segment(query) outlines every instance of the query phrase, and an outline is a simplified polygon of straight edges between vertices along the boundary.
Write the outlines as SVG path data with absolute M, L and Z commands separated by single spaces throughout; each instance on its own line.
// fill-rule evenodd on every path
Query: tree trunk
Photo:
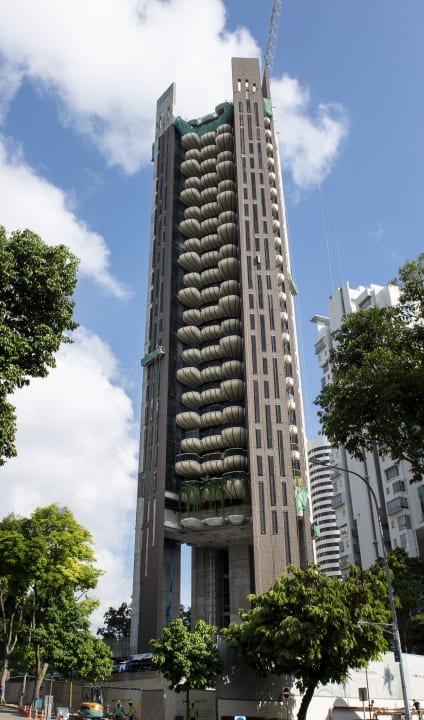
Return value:
M 186 694 L 186 720 L 189 720 L 190 705 L 189 700 L 189 696 L 190 692 L 188 688 L 187 687 Z
M 302 699 L 298 714 L 297 715 L 297 720 L 306 720 L 308 708 L 313 697 L 315 690 L 317 686 L 317 683 L 307 687 Z
M 8 660 L 9 659 L 5 658 L 3 664 L 0 681 L 0 703 L 4 703 L 6 702 L 5 693 L 6 687 L 6 683 L 8 676 Z

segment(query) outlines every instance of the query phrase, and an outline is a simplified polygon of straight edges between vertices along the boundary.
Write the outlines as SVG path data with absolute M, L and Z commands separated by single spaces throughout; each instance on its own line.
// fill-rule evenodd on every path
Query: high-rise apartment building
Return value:
M 332 451 L 331 464 L 338 466 L 342 470 L 331 470 L 334 496 L 333 503 L 340 532 L 340 558 L 342 573 L 351 563 L 366 569 L 382 556 L 381 541 L 375 504 L 366 484 L 358 475 L 365 479 L 373 489 L 378 502 L 386 551 L 399 546 L 404 548 L 409 555 L 424 558 L 424 482 L 410 484 L 410 470 L 408 462 L 395 462 L 390 456 L 382 457 L 377 446 L 373 452 L 367 452 L 363 462 L 353 458 L 341 447 Z M 399 289 L 392 285 L 383 286 L 371 285 L 351 289 L 347 281 L 330 296 L 328 304 L 328 316 L 315 316 L 311 320 L 317 324 L 317 338 L 315 350 L 322 373 L 322 385 L 331 382 L 332 377 L 329 356 L 333 344 L 332 333 L 340 327 L 344 316 L 355 311 L 373 306 L 388 307 L 395 305 L 399 299 Z
M 338 528 L 336 515 L 333 505 L 334 491 L 333 493 L 332 470 L 325 466 L 331 463 L 331 446 L 326 437 L 322 436 L 308 440 L 307 445 L 307 452 L 309 469 L 311 504 L 314 523 L 314 534 L 315 560 L 320 566 L 321 571 L 328 576 L 340 577 L 340 532 Z
M 201 618 L 222 628 L 235 618 L 250 592 L 264 592 L 289 564 L 301 565 L 311 559 L 311 525 L 308 513 L 303 422 L 292 295 L 296 292 L 291 277 L 280 169 L 268 80 L 261 78 L 257 59 L 232 59 L 232 101 L 222 103 L 212 114 L 189 122 L 173 116 L 175 88 L 172 84 L 157 102 L 156 138 L 153 146 L 154 177 L 143 385 L 131 648 L 140 651 L 149 650 L 149 639 L 159 635 L 169 620 L 179 616 L 181 544 L 192 546 L 191 608 L 193 620 Z

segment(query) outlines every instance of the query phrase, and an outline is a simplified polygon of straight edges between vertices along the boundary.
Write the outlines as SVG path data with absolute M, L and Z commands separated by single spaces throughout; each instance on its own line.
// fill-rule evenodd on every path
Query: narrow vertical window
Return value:
M 254 399 L 254 419 L 256 423 L 260 422 L 260 417 L 259 396 L 259 390 L 258 381 L 254 381 L 253 383 Z
M 271 413 L 270 407 L 269 405 L 265 405 L 265 412 L 266 428 L 267 444 L 267 448 L 272 448 L 273 446 L 272 430 Z
M 260 528 L 261 534 L 265 534 L 266 532 L 265 504 L 264 489 L 264 483 L 260 481 L 258 485 L 259 499 L 260 521 Z
M 254 374 L 256 375 L 257 373 L 257 357 L 256 340 L 255 336 L 251 336 L 251 341 L 252 361 L 252 369 Z
M 280 475 L 283 476 L 285 475 L 284 451 L 283 440 L 283 434 L 281 429 L 278 429 L 277 432 L 278 455 L 279 461 L 279 465 Z

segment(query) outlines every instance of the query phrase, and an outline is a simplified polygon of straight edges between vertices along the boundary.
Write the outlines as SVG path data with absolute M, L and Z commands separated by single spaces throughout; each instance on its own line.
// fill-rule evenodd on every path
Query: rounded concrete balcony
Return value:
M 194 188 L 186 188 L 180 192 L 180 198 L 184 205 L 191 206 L 200 205 L 200 194 L 198 189 Z
M 219 248 L 222 243 L 221 239 L 217 233 L 213 233 L 202 237 L 201 242 L 202 252 L 208 251 Z
M 218 216 L 219 212 L 218 202 L 212 201 L 214 202 L 208 202 L 204 204 L 198 209 L 201 220 L 204 220 L 208 218 Z
M 222 377 L 226 379 L 229 378 L 243 378 L 243 363 L 238 360 L 230 360 L 222 363 L 221 369 Z
M 234 156 L 233 152 L 228 150 L 220 151 L 217 155 L 217 161 L 218 163 L 223 162 L 230 161 L 234 162 Z
M 218 187 L 218 193 L 216 198 L 218 206 L 220 209 L 220 211 L 231 211 L 235 213 L 236 207 L 236 194 L 233 190 L 229 190 L 220 192 Z
M 222 180 L 234 180 L 235 176 L 235 168 L 233 160 L 227 160 L 222 162 L 217 163 L 216 167 L 216 171 L 218 179 L 218 182 Z M 199 167 L 199 173 L 200 171 L 200 165 Z
M 222 272 L 221 272 L 220 268 L 211 268 L 204 270 L 201 274 L 202 287 L 206 287 L 206 286 L 215 284 L 221 282 L 223 278 Z
M 201 226 L 198 218 L 188 218 L 183 220 L 180 224 L 180 230 L 183 235 L 188 238 L 199 238 L 201 234 Z
M 245 415 L 244 407 L 240 405 L 230 405 L 232 406 L 225 407 L 222 412 L 222 416 L 223 424 L 243 422 Z
M 193 364 L 194 365 L 198 365 L 201 363 L 201 359 L 200 350 L 197 348 L 188 348 L 182 351 L 182 359 L 185 364 L 189 365 Z
M 184 344 L 191 345 L 196 345 L 200 344 L 201 334 L 199 328 L 196 326 L 184 326 L 179 328 L 177 332 L 178 337 Z
M 195 325 L 199 326 L 201 322 L 201 311 L 196 308 L 192 308 L 183 312 L 183 321 L 185 325 Z
M 238 359 L 240 359 L 242 355 L 243 341 L 240 335 L 228 335 L 228 336 L 221 338 L 219 345 L 222 353 L 221 357 L 232 357 Z
M 217 230 L 218 234 L 225 244 L 237 243 L 238 239 L 237 227 L 236 223 L 230 222 L 224 224 L 220 224 Z
M 274 218 L 272 222 L 272 225 L 274 234 L 278 234 L 280 230 L 280 224 L 279 220 Z
M 209 131 L 200 136 L 200 147 L 203 148 L 209 145 L 215 144 L 216 140 L 216 135 L 215 131 Z
M 216 143 L 217 149 L 221 152 L 226 150 L 233 151 L 234 145 L 233 137 L 232 132 L 222 132 L 216 135 Z
M 222 395 L 220 386 L 213 388 L 208 388 L 201 393 L 202 407 L 219 405 L 222 401 Z M 203 414 L 201 419 L 202 427 L 221 423 L 221 410 L 215 410 L 207 411 Z
M 230 448 L 245 448 L 247 443 L 247 432 L 245 428 L 234 426 L 236 427 L 232 427 L 224 428 L 221 434 L 224 442 L 225 447 Z
M 194 219 L 198 221 L 200 221 L 201 217 L 201 209 L 196 205 L 189 205 L 184 212 L 184 220 Z
M 287 402 L 287 406 L 288 410 L 295 410 L 296 408 L 296 404 L 294 399 L 290 398 Z
M 195 308 L 199 307 L 200 301 L 200 294 L 199 290 L 195 287 L 188 287 L 181 289 L 178 293 L 178 297 L 181 303 L 187 307 Z
M 210 383 L 213 382 L 217 382 L 221 380 L 223 376 L 222 370 L 220 365 L 215 365 L 205 368 L 201 372 L 201 380 L 202 384 Z
M 272 201 L 275 202 L 277 201 L 278 195 L 277 190 L 275 187 L 271 187 L 270 190 L 270 196 Z
M 240 264 L 238 260 L 234 258 L 225 258 L 220 261 L 218 265 L 221 275 L 224 279 L 236 279 L 240 277 Z
M 291 388 L 295 387 L 294 386 L 294 381 L 292 377 L 286 377 L 285 380 L 286 387 Z
M 276 180 L 276 176 L 274 172 L 269 172 L 268 175 L 269 181 L 271 185 L 275 184 Z
M 223 471 L 228 472 L 241 471 L 247 469 L 247 458 L 242 455 L 232 455 L 225 458 L 223 462 Z
M 212 251 L 203 252 L 200 258 L 201 268 L 203 270 L 211 267 L 215 267 L 221 257 L 220 251 L 216 250 L 210 250 Z
M 215 173 L 216 171 L 217 162 L 216 157 L 212 157 L 214 158 L 208 158 L 200 162 L 200 172 L 201 176 L 202 176 L 209 173 Z
M 297 436 L 298 430 L 297 426 L 293 424 L 290 424 L 289 427 L 289 434 L 292 436 Z
M 199 154 L 200 154 L 200 160 L 203 161 L 206 159 L 211 158 L 216 158 L 217 154 L 217 148 L 215 142 L 213 143 L 202 147 Z
M 203 174 L 200 179 L 200 189 L 203 190 L 208 187 L 213 187 L 217 189 L 219 178 L 217 172 L 208 172 L 210 173 Z M 200 165 L 199 170 L 200 172 Z
M 224 179 L 218 183 L 218 194 L 224 192 L 230 191 L 236 193 L 236 183 L 232 180 L 228 179 Z
M 181 428 L 187 430 L 192 429 L 196 429 L 200 427 L 201 417 L 197 412 L 191 411 L 179 413 L 176 416 L 176 424 Z
M 289 342 L 290 340 L 290 336 L 289 332 L 282 332 L 281 335 L 281 339 L 283 343 L 285 342 Z
M 186 478 L 199 477 L 201 474 L 201 466 L 199 462 L 194 460 L 183 460 L 175 463 L 175 469 L 178 475 Z
M 197 176 L 198 178 L 201 174 L 201 169 L 200 164 L 197 160 L 192 159 L 188 160 L 185 160 L 181 163 L 180 168 L 181 173 L 185 177 Z
M 200 177 L 193 175 L 195 176 L 187 177 L 184 184 L 185 189 L 193 188 L 198 190 L 200 193 Z
M 199 369 L 195 366 L 186 366 L 177 370 L 177 380 L 186 386 L 193 387 L 197 387 L 201 382 L 201 374 Z
M 241 335 L 242 327 L 240 320 L 233 318 L 229 318 L 221 322 L 221 331 L 222 337 L 229 335 Z
M 186 150 L 184 158 L 186 160 L 196 159 L 199 163 L 201 159 L 201 151 L 196 148 L 192 148 L 194 149 L 190 149 Z
M 231 279 L 232 280 L 227 280 L 221 283 L 220 288 L 220 295 L 223 297 L 227 295 L 240 294 L 240 285 L 238 281 Z
M 218 339 L 221 335 L 221 328 L 219 324 L 211 325 L 202 328 L 200 335 L 200 343 L 206 343 Z
M 244 396 L 244 389 L 245 385 L 243 381 L 238 379 L 232 379 L 228 380 L 224 380 L 221 384 L 221 388 L 222 394 L 226 401 L 242 400 Z
M 194 410 L 198 410 L 201 405 L 201 400 L 200 393 L 196 391 L 190 391 L 182 394 L 181 399 L 184 406 Z
M 200 238 L 196 237 L 189 237 L 191 238 L 187 238 L 184 242 L 184 252 L 195 252 L 200 255 L 201 251 L 201 243 Z
M 274 246 L 277 251 L 281 250 L 282 244 L 281 237 L 277 236 L 275 236 L 274 239 Z
M 219 298 L 221 293 L 221 286 L 215 285 L 217 286 L 211 286 L 204 288 L 201 292 L 201 302 L 202 306 L 207 304 L 216 302 Z
M 207 323 L 216 320 L 220 319 L 222 317 L 222 313 L 218 304 L 210 305 L 201 308 L 201 313 L 202 323 Z M 219 336 L 222 334 L 219 332 Z M 206 338 L 206 333 L 205 336 Z
M 285 278 L 283 273 L 281 272 L 279 272 L 277 276 L 277 280 L 279 285 L 282 285 L 284 282 Z
M 202 286 L 200 273 L 194 272 L 187 273 L 186 271 L 183 278 L 183 283 L 186 288 L 192 288 L 190 287 L 196 288 L 200 290 Z
M 216 233 L 217 228 L 219 224 L 218 217 L 209 217 L 201 221 L 200 226 L 200 230 L 202 237 L 207 235 Z
M 220 298 L 219 302 L 219 306 L 221 310 L 224 317 L 231 318 L 238 318 L 240 314 L 241 301 L 239 295 L 228 295 Z
M 201 363 L 210 362 L 222 358 L 222 349 L 220 344 L 213 345 L 207 346 L 200 350 Z
M 213 411 L 211 412 L 205 412 L 201 415 L 201 419 L 200 424 L 201 428 L 209 427 L 220 426 L 222 422 L 222 412 L 218 411 Z M 204 392 L 210 392 L 209 390 Z
M 282 267 L 283 265 L 283 259 L 282 255 L 277 253 L 275 257 L 276 267 Z
M 274 160 L 272 157 L 268 157 L 267 160 L 267 165 L 269 170 L 272 171 L 274 170 Z M 199 167 L 199 171 L 200 173 L 200 169 Z
M 201 451 L 201 441 L 197 436 L 192 438 L 183 438 L 180 445 L 181 447 L 181 451 L 185 453 L 195 453 L 199 454 Z
M 188 132 L 183 135 L 181 139 L 181 143 L 183 148 L 187 150 L 194 148 L 200 149 L 200 137 L 194 132 Z
M 199 193 L 200 197 L 200 204 L 202 205 L 206 203 L 213 202 L 217 202 L 217 189 L 216 185 L 211 187 L 206 187 Z
M 201 471 L 202 475 L 218 475 L 223 472 L 224 464 L 222 460 L 215 459 L 211 460 L 202 461 L 201 466 Z
M 188 272 L 198 272 L 201 270 L 200 257 L 197 253 L 193 252 L 189 252 L 187 253 L 183 253 L 179 256 L 178 261 L 179 265 Z
M 212 452 L 220 450 L 223 448 L 223 443 L 222 438 L 220 433 L 215 435 L 211 435 L 201 438 L 200 443 L 202 452 Z
M 219 251 L 220 259 L 223 259 L 227 257 L 233 257 L 237 258 L 238 256 L 238 247 L 234 244 L 224 244 L 226 245 L 222 245 Z

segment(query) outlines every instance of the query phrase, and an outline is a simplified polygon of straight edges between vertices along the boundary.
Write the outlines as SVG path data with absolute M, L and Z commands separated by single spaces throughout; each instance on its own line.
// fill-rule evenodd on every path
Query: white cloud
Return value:
M 335 161 L 342 142 L 348 131 L 348 121 L 345 110 L 340 104 L 334 103 L 319 104 L 315 116 L 309 115 L 310 94 L 308 89 L 302 87 L 297 79 L 285 75 L 272 81 L 272 95 L 275 119 L 277 124 L 279 143 L 284 169 L 291 172 L 295 185 L 301 188 L 305 188 L 319 185 L 329 173 Z
M 46 378 L 33 380 L 29 386 L 17 392 L 12 399 L 17 409 L 17 443 L 18 457 L 7 462 L 2 469 L 2 517 L 11 512 L 28 517 L 35 508 L 54 503 L 69 507 L 79 523 L 92 532 L 97 565 L 106 572 L 93 594 L 102 599 L 102 605 L 93 618 L 93 627 L 102 624 L 103 615 L 110 605 L 115 607 L 130 599 L 133 555 L 133 539 L 135 519 L 137 448 L 138 430 L 134 421 L 131 401 L 119 384 L 120 380 L 116 359 L 100 338 L 81 328 L 75 334 L 75 344 L 62 346 L 57 357 L 57 365 Z
M 235 56 L 259 57 L 259 48 L 247 29 L 242 27 L 231 33 L 226 30 L 223 0 L 206 0 L 193 4 L 193 0 L 92 0 L 75 0 L 71 3 L 64 0 L 4 0 L 0 5 L 0 44 L 10 66 L 59 99 L 63 122 L 90 138 L 110 164 L 117 164 L 131 174 L 149 159 L 154 131 L 155 99 L 175 80 L 177 87 L 177 112 L 186 117 L 197 117 L 214 109 L 215 104 L 231 97 L 230 76 L 230 57 Z M 315 116 L 309 116 L 309 92 L 295 79 L 284 76 L 273 81 L 273 101 L 277 108 L 276 115 L 281 121 L 280 139 L 283 157 L 296 185 L 306 187 L 319 184 L 330 170 L 347 130 L 346 116 L 342 108 L 335 103 L 319 104 Z
M 90 230 L 84 223 L 75 216 L 70 207 L 71 201 L 62 190 L 48 182 L 25 163 L 19 150 L 9 151 L 0 136 L 0 185 L 2 189 L 0 197 L 0 214 L 1 222 L 9 232 L 14 230 L 28 228 L 40 235 L 45 242 L 50 245 L 65 244 L 80 260 L 80 273 L 88 276 L 104 287 L 108 292 L 118 297 L 125 297 L 126 291 L 112 276 L 109 269 L 109 251 L 102 236 Z
M 155 100 L 171 83 L 176 80 L 178 109 L 181 114 L 196 116 L 209 112 L 231 92 L 229 69 L 231 56 L 258 56 L 258 47 L 248 31 L 242 28 L 232 33 L 225 32 L 225 10 L 223 0 L 206 0 L 196 3 L 191 0 L 102 0 L 31 0 L 3 0 L 0 4 L 0 44 L 4 57 L 35 83 L 60 99 L 63 120 L 91 138 L 111 164 L 119 164 L 129 172 L 133 172 L 149 159 L 154 131 Z

